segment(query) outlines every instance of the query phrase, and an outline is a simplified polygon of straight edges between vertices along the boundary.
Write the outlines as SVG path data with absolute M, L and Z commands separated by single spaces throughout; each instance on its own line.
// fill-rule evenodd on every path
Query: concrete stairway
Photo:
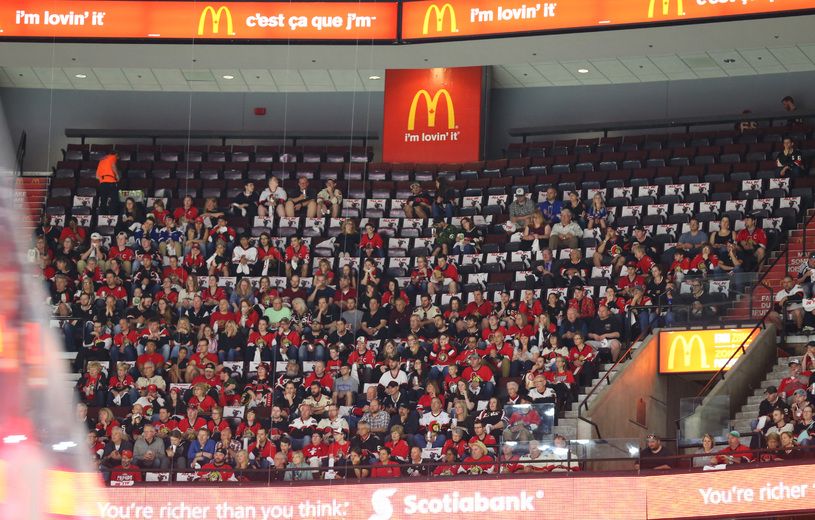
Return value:
M 784 257 L 775 264 L 775 260 L 784 255 L 787 248 L 789 249 L 789 272 L 796 271 L 808 252 L 803 250 L 804 234 L 807 234 L 807 249 L 811 251 L 815 250 L 815 209 L 808 209 L 802 223 L 798 224 L 797 228 L 789 231 L 786 237 L 786 241 L 782 240 L 782 246 L 780 250 L 774 251 L 759 272 L 759 278 L 776 292 L 780 287 L 781 281 L 788 271 Z M 758 320 L 772 307 L 772 301 L 770 293 L 764 286 L 757 286 L 753 288 L 752 293 L 741 296 L 726 316 L 733 319 Z M 753 303 L 751 316 L 750 307 L 751 298 Z
M 20 211 L 20 216 L 19 223 L 21 228 L 28 233 L 33 233 L 34 229 L 38 226 L 47 198 L 51 178 L 47 176 L 41 176 L 39 177 L 16 177 L 15 184 L 14 203 L 16 208 Z

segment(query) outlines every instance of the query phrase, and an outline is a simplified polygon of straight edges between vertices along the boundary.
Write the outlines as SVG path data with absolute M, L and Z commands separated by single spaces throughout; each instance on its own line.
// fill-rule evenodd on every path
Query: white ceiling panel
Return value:
M 769 50 L 765 48 L 759 49 L 749 49 L 739 50 L 739 54 L 750 64 L 757 73 L 762 74 L 785 72 L 786 70 L 782 64 L 777 60 Z

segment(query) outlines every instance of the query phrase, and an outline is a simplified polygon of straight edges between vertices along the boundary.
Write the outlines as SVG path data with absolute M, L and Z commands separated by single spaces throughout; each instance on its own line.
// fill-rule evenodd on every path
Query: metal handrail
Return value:
M 538 478 L 551 476 L 558 479 L 561 475 L 555 473 L 541 472 L 533 472 L 501 473 L 500 467 L 509 463 L 532 463 L 541 462 L 570 464 L 577 461 L 584 466 L 589 463 L 614 462 L 633 462 L 631 470 L 619 469 L 608 470 L 612 472 L 634 472 L 638 474 L 650 470 L 641 468 L 642 457 L 641 453 L 634 457 L 580 458 L 572 457 L 572 452 L 568 449 L 566 459 L 539 459 L 524 461 L 503 459 L 499 456 L 487 462 L 472 464 L 478 466 L 497 466 L 499 471 L 491 474 L 483 473 L 475 475 L 463 473 L 452 476 L 466 478 Z M 230 466 L 225 469 L 244 474 L 266 477 L 265 481 L 260 480 L 238 481 L 213 481 L 212 484 L 222 485 L 227 482 L 233 482 L 237 485 L 271 485 L 275 484 L 286 485 L 326 482 L 318 477 L 311 480 L 282 481 L 271 478 L 273 474 L 302 471 L 309 472 L 323 472 L 333 469 L 340 472 L 348 471 L 348 464 L 332 468 L 320 466 L 239 469 Z M 728 455 L 717 451 L 709 454 L 691 453 L 649 457 L 650 461 L 661 461 L 672 463 L 691 462 L 687 467 L 673 468 L 667 472 L 703 471 L 693 466 L 693 459 Z M 779 461 L 765 461 L 757 460 L 763 453 L 782 453 L 783 449 L 773 450 L 764 448 L 746 450 L 737 455 L 742 456 L 749 455 L 753 460 L 744 464 L 757 464 L 792 465 L 809 463 L 806 458 L 800 457 Z M 168 474 L 172 475 L 198 473 L 203 470 L 192 468 L 142 468 L 133 463 L 129 471 L 136 471 L 143 475 L 149 473 Z M 198 485 L 210 483 L 205 479 L 198 479 L 191 481 L 180 481 L 170 478 L 153 482 L 140 481 L 139 486 L 150 486 L 192 483 Z M 430 469 L 447 465 L 446 461 L 423 461 L 422 465 Z M 812 452 L 814 448 L 810 446 L 796 446 L 792 449 L 796 454 Z M 369 470 L 383 466 L 375 464 L 359 464 L 352 468 Z M 361 480 L 361 477 L 347 477 L 331 480 L 338 483 Z M 398 462 L 388 466 L 394 468 L 410 468 L 412 464 Z M 449 477 L 434 474 L 430 471 L 422 476 L 429 479 Z M 391 481 L 408 479 L 412 478 L 401 475 L 397 477 L 390 477 Z M 721 449 L 726 445 L 716 444 Z M 581 474 L 583 467 L 576 469 Z M 566 470 L 571 473 L 576 471 L 571 469 Z M 592 473 L 602 473 L 603 469 Z M 113 469 L 106 467 L 106 472 Z
M 772 127 L 773 123 L 780 120 L 785 121 L 792 117 L 806 119 L 815 118 L 815 113 L 799 114 L 782 113 L 776 115 L 756 117 L 751 114 L 743 115 L 722 115 L 707 117 L 698 117 L 629 121 L 604 122 L 570 125 L 526 127 L 509 128 L 508 133 L 510 137 L 522 137 L 522 143 L 526 143 L 527 137 L 541 135 L 561 135 L 585 133 L 597 133 L 602 132 L 605 138 L 610 131 L 647 130 L 654 129 L 685 128 L 685 133 L 690 133 L 690 128 L 694 126 L 706 126 L 730 124 L 741 122 L 765 122 L 769 123 L 767 127 L 758 128 L 759 133 L 763 129 L 782 128 L 786 127 Z M 804 125 L 801 129 L 806 130 L 809 126 Z M 756 131 L 747 131 L 747 135 Z
M 16 153 L 16 165 L 17 169 L 16 176 L 22 176 L 24 170 L 23 166 L 26 153 L 27 145 L 27 134 L 24 130 L 21 134 Z
M 762 317 L 751 330 L 739 346 L 733 352 L 726 362 L 720 368 L 708 381 L 701 390 L 697 393 L 696 398 L 701 398 L 716 384 L 719 377 L 724 378 L 725 370 L 730 368 L 730 364 L 738 353 L 740 355 L 746 352 L 746 345 L 748 341 L 752 339 L 754 333 L 763 327 L 767 316 L 774 310 L 771 308 L 766 311 Z

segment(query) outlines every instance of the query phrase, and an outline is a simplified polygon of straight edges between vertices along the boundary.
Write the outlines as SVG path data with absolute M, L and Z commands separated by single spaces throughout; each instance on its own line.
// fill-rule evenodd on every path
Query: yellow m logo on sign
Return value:
M 670 0 L 662 0 L 662 15 L 667 16 L 669 12 L 670 8 Z M 648 12 L 648 18 L 653 18 L 654 16 L 655 5 L 657 0 L 650 0 Z M 684 13 L 683 4 L 683 0 L 677 0 L 677 16 L 682 16 Z
M 227 28 L 227 35 L 233 35 L 233 22 L 230 10 L 225 6 L 221 6 L 216 10 L 213 6 L 208 6 L 203 9 L 199 18 L 198 29 L 197 34 L 200 36 L 204 34 L 204 28 L 208 13 L 211 17 L 212 22 L 211 25 L 212 29 L 211 34 L 218 34 L 220 21 L 222 16 L 226 14 Z
M 407 129 L 411 131 L 415 129 L 415 120 L 416 112 L 420 98 L 424 98 L 427 106 L 427 115 L 428 127 L 435 128 L 435 123 L 438 103 L 442 95 L 446 98 L 447 113 L 448 129 L 453 129 L 455 126 L 455 119 L 454 106 L 450 94 L 446 89 L 443 88 L 438 90 L 432 98 L 426 89 L 419 90 L 414 96 L 410 106 Z
M 698 334 L 692 334 L 689 339 L 682 335 L 677 335 L 669 347 L 667 361 L 667 369 L 670 371 L 674 370 L 681 371 L 702 371 L 710 369 L 708 363 L 706 349 L 702 337 Z M 682 364 L 678 368 L 676 365 L 677 349 L 681 346 L 682 350 Z M 693 348 L 698 344 L 699 352 L 699 356 L 698 360 L 693 357 Z
M 455 11 L 451 4 L 445 3 L 440 9 L 436 4 L 432 4 L 427 10 L 424 19 L 422 31 L 422 35 L 427 35 L 429 31 L 429 26 L 431 18 L 431 13 L 435 13 L 436 21 L 436 32 L 442 32 L 445 15 L 449 10 L 450 18 L 450 32 L 453 33 L 458 32 Z

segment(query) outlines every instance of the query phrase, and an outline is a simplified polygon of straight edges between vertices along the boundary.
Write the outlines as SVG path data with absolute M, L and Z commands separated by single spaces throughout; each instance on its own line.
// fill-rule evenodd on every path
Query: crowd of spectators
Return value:
M 616 361 L 629 339 L 659 324 L 715 319 L 724 294 L 709 294 L 706 282 L 756 268 L 765 256 L 767 237 L 749 213 L 738 233 L 726 217 L 709 237 L 694 218 L 675 244 L 665 249 L 642 227 L 618 229 L 600 194 L 584 205 L 576 192 L 562 194 L 551 187 L 536 205 L 522 188 L 508 206 L 507 241 L 520 241 L 522 250 L 540 252 L 540 259 L 531 264 L 527 290 L 490 293 L 483 286 L 463 293 L 457 258 L 481 251 L 485 231 L 465 216 L 460 227 L 449 222 L 457 208 L 442 179 L 432 193 L 416 183 L 404 205 L 405 214 L 432 224 L 432 254 L 416 258 L 403 286 L 379 262 L 389 255 L 385 239 L 370 219 L 359 232 L 353 219 L 347 219 L 333 242 L 334 256 L 316 257 L 305 239 L 295 235 L 282 245 L 268 231 L 252 237 L 229 225 L 229 216 L 337 218 L 344 195 L 332 179 L 317 191 L 305 177 L 288 193 L 273 176 L 262 191 L 251 184 L 225 208 L 208 198 L 200 209 L 189 196 L 179 207 L 166 208 L 160 199 L 147 209 L 133 199 L 109 202 L 119 216 L 112 242 L 71 218 L 61 230 L 44 217 L 31 258 L 38 262 L 68 350 L 76 351 L 77 391 L 83 404 L 100 409 L 98 420 L 88 422 L 101 469 L 153 468 L 186 467 L 225 475 L 240 468 L 323 464 L 331 457 L 332 467 L 379 462 L 384 468 L 394 461 L 419 464 L 424 448 L 439 449 L 449 472 L 509 471 L 493 464 L 503 436 L 533 443 L 539 436 L 507 429 L 506 404 L 550 404 L 562 412 L 597 375 L 602 362 Z M 588 259 L 582 255 L 585 230 L 598 232 L 597 248 Z M 592 282 L 594 268 L 602 270 L 607 282 L 602 294 Z M 237 406 L 245 410 L 238 425 L 223 413 Z M 393 474 L 388 468 L 370 472 L 373 477 Z M 304 468 L 301 478 L 321 474 Z M 117 418 L 110 409 L 127 410 Z

